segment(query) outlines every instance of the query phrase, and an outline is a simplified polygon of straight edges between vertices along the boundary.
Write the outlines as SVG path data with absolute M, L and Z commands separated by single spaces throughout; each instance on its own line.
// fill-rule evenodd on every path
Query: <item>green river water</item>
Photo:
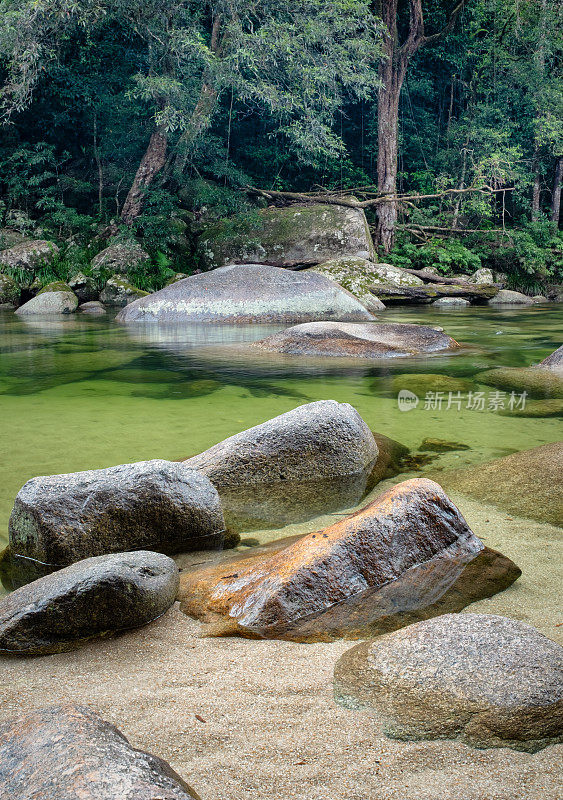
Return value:
M 455 355 L 379 362 L 315 360 L 267 356 L 247 346 L 249 342 L 279 330 L 281 326 L 122 326 L 109 315 L 98 319 L 76 314 L 67 318 L 20 319 L 11 312 L 0 312 L 0 409 L 1 413 L 0 544 L 7 541 L 7 524 L 14 497 L 23 483 L 33 476 L 82 470 L 154 458 L 177 459 L 195 454 L 226 437 L 305 403 L 326 398 L 353 404 L 373 430 L 393 438 L 416 451 L 425 436 L 463 443 L 470 448 L 443 454 L 433 465 L 446 468 L 482 461 L 563 438 L 561 419 L 504 416 L 491 405 L 492 388 L 475 383 L 475 374 L 496 366 L 528 366 L 538 362 L 561 344 L 563 306 L 534 306 L 513 310 L 472 307 L 468 309 L 443 311 L 423 307 L 385 311 L 380 321 L 409 322 L 439 325 L 468 348 Z M 427 408 L 423 387 L 417 408 L 407 412 L 398 409 L 397 389 L 415 387 L 413 374 L 443 375 L 468 380 L 461 404 L 447 408 L 448 391 L 444 394 L 442 407 Z M 467 408 L 467 390 L 484 392 L 485 409 Z

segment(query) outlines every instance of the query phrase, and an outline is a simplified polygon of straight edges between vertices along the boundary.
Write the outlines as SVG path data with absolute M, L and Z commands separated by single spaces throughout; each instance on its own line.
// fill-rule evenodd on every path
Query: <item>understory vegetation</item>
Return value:
M 562 5 L 544 0 L 449 0 L 302 0 L 221 1 L 203 0 L 0 0 L 0 228 L 55 241 L 62 252 L 39 276 L 42 281 L 65 280 L 78 270 L 91 275 L 90 259 L 110 240 L 134 238 L 149 252 L 152 260 L 129 277 L 142 289 L 157 289 L 178 272 L 191 273 L 200 266 L 194 256 L 197 236 L 207 224 L 229 217 L 258 226 L 256 209 L 266 204 L 247 188 L 360 198 L 396 198 L 366 209 L 381 259 L 400 266 L 464 275 L 484 266 L 505 274 L 508 287 L 538 293 L 546 284 L 563 282 L 563 241 L 559 226 L 563 158 Z

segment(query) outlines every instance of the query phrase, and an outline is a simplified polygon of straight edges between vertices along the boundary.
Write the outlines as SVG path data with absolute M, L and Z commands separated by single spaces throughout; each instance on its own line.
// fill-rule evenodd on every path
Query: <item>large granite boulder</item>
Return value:
M 311 322 L 292 327 L 252 344 L 256 348 L 268 351 L 306 356 L 333 356 L 378 359 L 402 357 L 458 349 L 459 345 L 455 340 L 434 328 L 415 324 L 373 323 Z
M 33 274 L 35 271 L 51 264 L 59 253 L 59 248 L 53 242 L 44 240 L 26 240 L 0 252 L 0 268 L 2 266 L 20 270 Z
M 563 398 L 563 375 L 561 370 L 557 370 L 543 364 L 533 367 L 501 367 L 479 373 L 475 377 L 478 382 L 495 387 L 506 392 L 513 392 L 519 395 L 525 393 L 524 403 L 527 397 L 550 398 Z M 508 403 L 508 396 L 504 401 Z
M 0 306 L 16 306 L 20 297 L 20 292 L 13 278 L 6 274 L 0 273 Z
M 496 295 L 488 301 L 488 305 L 532 305 L 534 302 L 532 298 L 522 293 L 515 291 L 504 289 L 500 289 Z
M 266 264 L 279 267 L 290 267 L 319 264 L 329 259 L 340 256 L 375 260 L 375 251 L 366 218 L 363 210 L 331 205 L 307 204 L 309 205 L 262 209 L 251 221 L 233 225 L 233 220 L 218 223 L 207 228 L 199 238 L 197 248 L 200 263 L 206 270 L 233 264 Z
M 133 748 L 123 734 L 113 725 L 103 720 L 91 708 L 75 705 L 41 707 L 0 725 L 0 798 L 16 800 L 200 800 L 196 792 L 177 775 L 168 763 L 150 753 Z
M 129 271 L 135 270 L 146 266 L 150 261 L 150 256 L 138 243 L 132 240 L 126 240 L 112 242 L 92 259 L 91 264 L 92 274 L 96 276 L 111 273 L 115 273 L 121 275 L 127 275 Z
M 371 312 L 385 310 L 385 305 L 371 293 L 370 288 L 377 276 L 376 272 L 378 265 L 369 260 L 362 258 L 351 258 L 342 257 L 331 259 L 309 269 L 332 280 L 359 299 L 362 304 Z
M 78 306 L 78 299 L 72 291 L 68 290 L 58 290 L 52 291 L 48 290 L 41 292 L 18 308 L 15 313 L 20 316 L 35 315 L 70 314 L 75 312 Z
M 181 280 L 147 297 L 131 303 L 118 314 L 116 320 L 124 322 L 149 322 L 286 323 L 290 324 L 321 319 L 352 321 L 372 320 L 372 316 L 358 300 L 326 277 L 307 271 L 296 272 L 263 265 L 249 264 L 228 266 Z
M 141 550 L 133 552 L 123 552 L 84 559 L 21 587 L 0 600 L 0 653 L 24 655 L 37 655 L 59 652 L 73 648 L 86 640 L 143 625 L 159 617 L 174 603 L 178 587 L 178 568 L 172 559 L 160 553 Z
M 531 627 L 515 620 L 488 614 L 449 614 L 415 624 L 353 648 L 341 657 L 335 668 L 335 698 L 348 707 L 374 709 L 381 720 L 384 733 L 393 738 L 416 740 L 450 738 L 478 748 L 507 747 L 532 752 L 563 740 L 563 648 Z
M 107 281 L 99 296 L 101 302 L 106 305 L 114 307 L 123 307 L 135 301 L 149 296 L 148 292 L 142 290 L 135 286 L 123 275 L 112 275 Z
M 228 526 L 237 529 L 276 527 L 287 523 L 308 519 L 323 513 L 357 504 L 369 488 L 369 477 L 379 455 L 373 434 L 352 405 L 326 400 L 304 405 L 233 436 L 184 462 L 185 467 L 197 470 L 209 478 L 219 492 Z
M 538 367 L 558 372 L 563 371 L 563 345 L 562 345 L 549 355 L 538 364 Z
M 33 478 L 24 485 L 16 497 L 9 523 L 10 550 L 17 555 L 59 567 L 92 556 L 134 549 L 147 549 L 170 553 L 221 545 L 224 522 L 217 491 L 206 477 L 183 464 L 161 460 L 154 460 L 82 472 Z
M 436 602 L 459 576 L 465 566 L 483 551 L 483 545 L 470 530 L 462 516 L 437 483 L 424 479 L 413 479 L 393 487 L 363 509 L 326 529 L 308 535 L 269 558 L 221 565 L 182 573 L 180 595 L 183 611 L 203 621 L 219 625 L 221 632 L 259 638 L 283 638 L 303 641 L 334 637 L 349 629 L 360 631 L 378 618 Z
M 440 480 L 447 489 L 455 490 L 474 498 L 495 505 L 513 514 L 561 526 L 563 519 L 563 442 L 554 442 L 497 459 L 486 463 L 455 471 L 440 473 Z

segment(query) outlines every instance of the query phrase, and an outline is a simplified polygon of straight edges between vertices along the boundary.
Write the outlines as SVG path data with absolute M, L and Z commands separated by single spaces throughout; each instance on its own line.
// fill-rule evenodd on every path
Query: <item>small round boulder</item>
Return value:
M 533 752 L 563 740 L 563 648 L 531 627 L 518 621 L 496 615 L 476 614 L 447 614 L 415 624 L 352 648 L 341 657 L 335 669 L 335 695 L 338 702 L 349 707 L 375 709 L 382 721 L 384 733 L 393 738 L 411 740 L 448 738 L 457 739 L 477 748 L 504 747 Z

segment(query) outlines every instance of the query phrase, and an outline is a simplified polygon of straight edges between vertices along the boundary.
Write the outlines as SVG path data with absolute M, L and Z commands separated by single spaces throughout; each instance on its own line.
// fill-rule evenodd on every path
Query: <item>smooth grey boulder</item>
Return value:
M 38 294 L 30 300 L 18 308 L 15 313 L 20 316 L 35 315 L 70 314 L 75 312 L 78 306 L 78 299 L 74 293 L 70 291 L 46 291 Z
M 44 240 L 26 240 L 0 252 L 0 265 L 33 273 L 39 269 L 52 263 L 59 252 L 57 245 L 52 242 Z
M 217 491 L 206 477 L 181 463 L 158 460 L 153 460 L 95 470 L 34 478 L 27 482 L 17 494 L 9 522 L 9 540 L 12 553 L 55 566 L 63 566 L 87 557 L 141 548 L 170 553 L 220 546 L 225 523 Z
M 150 753 L 133 748 L 123 734 L 113 725 L 105 721 L 88 707 L 70 704 L 36 709 L 0 725 L 0 800 L 102 800 L 200 800 L 196 792 L 177 775 L 168 763 Z
M 103 305 L 100 301 L 89 301 L 79 305 L 78 310 L 83 313 L 91 315 L 105 315 L 107 312 Z
M 458 349 L 459 345 L 455 340 L 434 328 L 417 324 L 373 323 L 311 322 L 292 327 L 252 344 L 262 350 L 306 356 L 316 356 L 349 357 L 373 359 L 404 357 L 427 353 Z
M 537 366 L 540 368 L 547 369 L 558 372 L 563 370 L 563 345 L 562 345 L 540 362 Z
M 250 264 L 228 266 L 181 280 L 146 297 L 131 303 L 118 314 L 116 320 L 123 322 L 151 322 L 282 323 L 292 323 L 324 319 L 351 321 L 369 321 L 373 317 L 358 300 L 328 278 L 309 271 L 296 272 L 269 266 Z
M 122 275 L 114 275 L 108 279 L 100 294 L 100 301 L 108 306 L 123 307 L 137 300 L 148 296 L 149 293 L 138 288 L 131 284 L 127 278 Z
M 150 262 L 150 256 L 137 242 L 128 240 L 124 241 L 116 241 L 112 242 L 92 259 L 91 266 L 93 274 L 97 276 L 103 272 L 107 275 L 108 272 L 125 275 L 131 270 L 144 266 Z
M 470 305 L 470 301 L 464 298 L 460 297 L 443 297 L 434 301 L 432 305 L 436 307 L 466 307 Z
M 375 709 L 381 719 L 384 733 L 393 738 L 416 740 L 446 738 L 457 739 L 477 748 L 506 747 L 532 752 L 563 740 L 563 648 L 531 627 L 518 621 L 495 615 L 475 614 L 448 614 L 423 621 L 354 647 L 340 658 L 335 669 L 335 698 L 347 707 Z
M 207 269 L 213 269 L 231 264 L 264 264 L 286 268 L 296 266 L 313 265 L 340 256 L 375 260 L 375 250 L 364 210 L 324 204 L 308 204 L 279 208 L 271 207 L 258 211 L 256 225 L 233 225 L 233 221 L 219 222 L 207 228 L 199 238 L 197 248 L 200 263 Z
M 11 653 L 23 655 L 41 655 L 72 649 L 83 641 L 143 625 L 159 617 L 174 603 L 179 585 L 178 568 L 172 559 L 160 553 L 141 550 L 133 552 L 122 552 L 84 559 L 23 586 L 0 600 L 0 653 Z
M 532 305 L 534 302 L 532 298 L 522 293 L 515 291 L 505 289 L 501 289 L 494 297 L 488 300 L 488 305 Z
M 378 449 L 373 435 L 364 421 L 352 406 L 331 400 L 325 400 L 304 405 L 224 440 L 208 450 L 185 461 L 185 466 L 197 470 L 208 477 L 219 492 L 227 524 L 237 530 L 279 526 L 288 522 L 304 520 L 329 511 L 353 505 L 359 501 L 369 487 L 369 478 L 378 456 Z

